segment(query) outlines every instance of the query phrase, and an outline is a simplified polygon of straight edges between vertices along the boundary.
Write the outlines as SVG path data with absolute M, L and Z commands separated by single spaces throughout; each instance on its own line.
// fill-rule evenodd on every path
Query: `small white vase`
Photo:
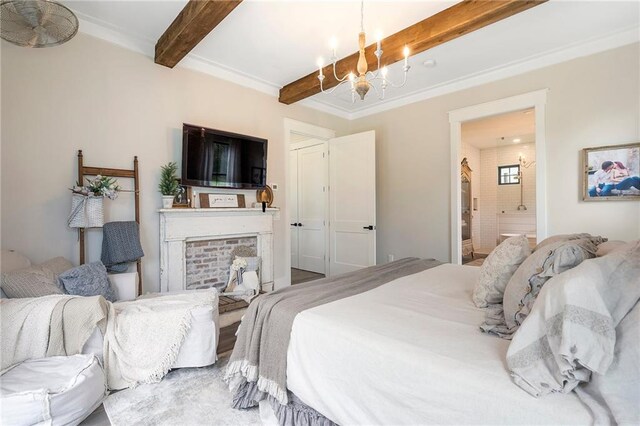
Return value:
M 162 198 L 163 208 L 167 209 L 172 207 L 174 199 L 174 196 L 169 196 L 163 195 Z

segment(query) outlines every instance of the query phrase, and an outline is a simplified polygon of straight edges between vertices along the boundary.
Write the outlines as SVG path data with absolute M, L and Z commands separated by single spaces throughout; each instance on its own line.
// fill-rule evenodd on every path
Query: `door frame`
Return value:
M 323 184 L 325 189 L 324 192 L 324 235 L 325 247 L 324 252 L 325 276 L 329 277 L 330 267 L 329 247 L 330 239 L 330 229 L 329 225 L 330 221 L 329 217 L 330 213 L 329 202 L 330 204 L 329 193 L 329 140 L 316 138 L 312 138 L 314 139 L 291 143 L 288 153 L 294 150 L 298 151 L 307 148 L 322 145 L 326 154 L 324 158 L 324 166 L 325 178 Z M 289 202 L 291 198 L 291 193 L 288 189 L 287 194 Z M 291 232 L 290 226 L 288 231 Z
M 288 187 L 289 175 L 289 162 L 288 158 L 292 143 L 291 138 L 292 133 L 326 141 L 336 136 L 335 130 L 318 126 L 288 118 L 284 118 L 284 141 L 282 154 L 285 159 L 284 170 L 284 184 L 286 199 L 286 207 L 281 213 L 285 220 L 284 224 L 285 250 L 285 276 L 274 279 L 274 287 L 277 289 L 291 285 L 291 260 L 290 256 L 291 250 L 291 238 L 289 206 L 291 201 L 290 191 Z M 329 222 L 325 228 L 329 229 Z M 327 268 L 326 273 L 330 272 Z M 325 256 L 327 260 L 329 256 Z
M 546 153 L 546 104 L 548 89 L 542 89 L 536 91 L 449 111 L 451 151 L 451 203 L 450 240 L 451 254 L 450 259 L 452 264 L 461 264 L 462 260 L 461 221 L 461 188 L 460 175 L 461 171 L 460 156 L 462 149 L 462 141 L 461 128 L 463 122 L 530 108 L 534 108 L 535 120 L 536 168 L 536 227 L 537 241 L 542 241 L 547 235 L 547 228 Z

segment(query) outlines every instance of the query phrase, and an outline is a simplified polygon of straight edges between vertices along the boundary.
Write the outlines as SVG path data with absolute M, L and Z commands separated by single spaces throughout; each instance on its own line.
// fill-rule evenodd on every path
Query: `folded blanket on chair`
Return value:
M 217 307 L 219 293 L 215 289 L 208 291 L 199 291 L 185 294 L 167 295 L 124 302 L 112 303 L 105 338 L 104 360 L 109 389 L 121 389 L 135 386 L 142 383 L 152 383 L 159 382 L 174 364 L 191 325 L 193 309 L 209 305 Z
M 84 345 L 97 326 L 104 332 L 106 328 L 109 303 L 102 296 L 86 297 L 63 295 L 52 295 L 35 298 L 3 299 L 0 305 L 0 320 L 2 336 L 1 361 L 2 371 L 25 360 L 61 355 L 72 355 L 81 353 Z
M 120 222 L 110 222 L 103 225 L 103 236 L 101 260 L 109 272 L 126 272 L 129 263 L 134 262 L 144 256 L 140 241 L 138 224 L 134 221 L 124 221 Z
M 268 395 L 284 406 L 288 401 L 286 381 L 287 352 L 293 322 L 297 314 L 305 310 L 370 290 L 401 277 L 414 274 L 441 264 L 435 260 L 423 260 L 415 258 L 407 258 L 386 264 L 367 268 L 330 278 L 288 287 L 266 295 L 260 296 L 251 303 L 241 323 L 235 345 L 225 375 L 225 379 L 234 395 L 233 404 L 234 408 L 247 408 L 256 405 Z

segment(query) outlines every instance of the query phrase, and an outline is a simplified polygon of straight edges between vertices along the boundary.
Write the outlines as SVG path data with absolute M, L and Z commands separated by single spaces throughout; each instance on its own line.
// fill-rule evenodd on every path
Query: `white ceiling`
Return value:
M 533 108 L 528 110 L 517 111 L 462 123 L 462 142 L 480 149 L 495 148 L 501 146 L 535 142 L 535 116 Z
M 352 104 L 348 87 L 337 90 L 333 95 L 319 94 L 301 103 L 349 118 L 355 118 L 406 103 L 523 72 L 576 57 L 638 41 L 640 24 L 640 1 L 567 1 L 553 0 L 544 4 L 410 58 L 411 68 L 407 85 L 399 89 L 388 89 L 383 102 L 372 96 Z M 315 70 L 317 56 L 324 56 L 327 63 L 330 55 L 328 41 L 334 35 L 338 40 L 338 57 L 356 52 L 360 3 L 356 1 L 273 1 L 245 0 L 184 59 L 179 66 L 188 66 L 273 94 L 282 86 Z M 155 42 L 186 4 L 186 0 L 166 1 L 136 1 L 68 0 L 63 2 L 78 14 L 81 21 L 80 30 L 118 43 L 152 56 Z M 449 7 L 456 1 L 365 1 L 365 29 L 371 42 L 377 29 L 388 35 Z M 390 67 L 389 78 L 399 80 L 401 76 L 401 63 Z M 427 58 L 437 61 L 436 68 L 427 68 L 422 65 Z

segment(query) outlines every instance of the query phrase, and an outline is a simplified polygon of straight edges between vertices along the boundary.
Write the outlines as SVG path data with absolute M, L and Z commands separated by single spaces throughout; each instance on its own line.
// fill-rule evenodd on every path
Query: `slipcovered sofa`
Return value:
M 37 424 L 68 425 L 78 424 L 97 408 L 108 393 L 103 368 L 103 334 L 97 326 L 83 347 L 82 353 L 70 356 L 59 356 L 28 360 L 3 370 L 0 382 L 0 424 L 7 425 Z M 206 306 L 193 309 L 191 326 L 172 368 L 199 367 L 213 364 L 217 360 L 216 351 L 219 333 L 217 299 L 214 306 Z M 109 275 L 109 281 L 119 302 L 136 299 L 137 272 Z M 14 251 L 2 250 L 0 260 L 0 272 L 6 273 L 31 267 L 32 263 L 27 257 Z M 2 298 L 7 298 L 3 291 Z

